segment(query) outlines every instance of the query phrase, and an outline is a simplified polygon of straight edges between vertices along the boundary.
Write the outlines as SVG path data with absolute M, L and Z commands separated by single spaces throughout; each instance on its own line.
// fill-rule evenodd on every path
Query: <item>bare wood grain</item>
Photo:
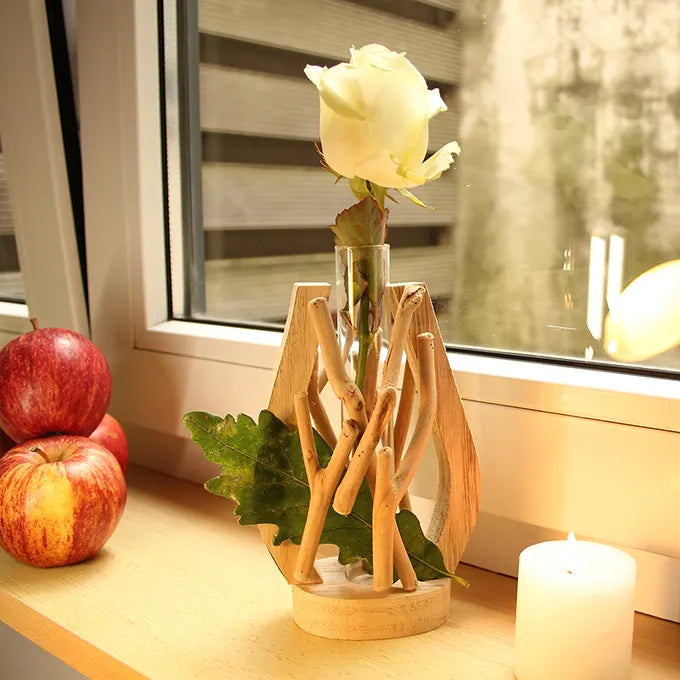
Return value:
M 311 322 L 308 318 L 307 305 L 313 299 L 321 297 L 329 298 L 331 287 L 326 283 L 296 283 L 293 288 L 287 321 L 282 341 L 281 355 L 276 371 L 268 409 L 289 427 L 294 427 L 296 422 L 293 396 L 307 388 L 317 357 L 317 344 Z M 278 546 L 273 546 L 273 538 L 278 530 L 275 525 L 261 524 L 258 528 L 266 546 L 283 575 L 289 583 L 293 583 L 299 547 L 295 545 L 289 540 Z
M 398 467 L 402 457 L 410 423 L 415 394 L 415 385 L 412 373 L 406 361 L 400 398 L 394 430 L 394 443 L 395 467 Z M 400 502 L 400 508 L 411 510 L 411 504 L 408 489 Z
M 320 396 L 319 389 L 318 362 L 318 355 L 315 362 L 308 387 L 309 404 L 312 417 L 317 430 L 326 443 L 332 448 L 335 448 L 337 441 L 337 437 L 334 430 Z
M 418 354 L 421 400 L 417 423 L 406 454 L 396 470 L 392 448 L 384 447 L 379 454 L 374 494 L 373 527 L 374 591 L 385 591 L 391 587 L 393 568 L 392 554 L 387 555 L 388 548 L 398 556 L 395 562 L 399 568 L 398 554 L 404 550 L 399 541 L 395 541 L 395 513 L 415 474 L 431 435 L 436 409 L 437 398 L 434 371 L 434 351 L 433 334 L 424 333 L 418 336 Z M 405 590 L 413 589 L 403 581 L 402 572 L 398 569 Z
M 420 583 L 417 590 L 405 592 L 397 588 L 384 590 L 379 593 L 372 589 L 372 578 L 363 572 L 349 573 L 334 558 L 318 560 L 316 565 L 323 578 L 323 584 L 293 587 L 293 610 L 294 620 L 300 628 L 321 637 L 346 640 L 373 640 L 411 636 L 436 629 L 446 622 L 449 615 L 451 582 L 446 578 Z M 376 677 L 387 677 L 384 668 Z M 409 677 L 399 675 L 391 677 Z
M 388 590 L 392 587 L 394 566 L 394 536 L 396 529 L 394 518 L 396 509 L 392 501 L 392 479 L 394 472 L 394 455 L 391 447 L 384 447 L 377 453 L 376 480 L 374 493 L 372 518 L 373 524 L 372 532 L 373 560 L 373 589 L 379 593 Z
M 207 492 L 199 485 L 132 465 L 128 472 L 128 504 L 118 528 L 99 556 L 87 562 L 62 569 L 36 569 L 18 563 L 0 550 L 0 620 L 93 680 L 186 680 L 190 678 L 316 679 L 327 669 L 350 669 L 354 677 L 394 680 L 424 677 L 424 659 L 428 677 L 462 680 L 512 680 L 516 579 L 461 564 L 458 573 L 472 584 L 470 589 L 453 588 L 449 622 L 429 634 L 395 640 L 342 644 L 307 634 L 291 623 L 291 594 L 264 552 L 256 529 L 240 526 L 232 513 L 233 504 Z M 680 625 L 636 613 L 632 680 L 676 680 L 680 661 Z
M 311 300 L 308 305 L 307 314 L 309 321 L 309 331 L 313 328 L 322 356 L 327 376 L 333 390 L 336 395 L 343 403 L 351 419 L 355 421 L 363 432 L 367 424 L 365 402 L 361 392 L 347 371 L 339 348 L 327 298 L 321 297 Z
M 430 297 L 426 292 L 425 298 L 412 316 L 406 350 L 410 369 L 418 383 L 417 336 L 425 331 L 434 334 L 435 368 L 437 391 L 437 407 L 433 432 L 433 437 L 439 464 L 439 483 L 435 509 L 430 526 L 426 533 L 441 548 L 447 567 L 451 570 L 455 569 L 474 528 L 479 510 L 480 494 L 480 478 L 479 463 L 471 433 L 465 415 L 463 407 L 448 360 Z M 408 283 L 390 285 L 392 291 L 391 302 L 396 305 Z
M 359 432 L 357 424 L 350 420 L 344 421 L 339 441 L 335 447 L 328 465 L 324 469 L 320 465 L 312 433 L 311 418 L 306 395 L 300 392 L 295 398 L 295 406 L 301 444 L 311 492 L 310 502 L 295 570 L 295 582 L 303 584 L 320 582 L 319 576 L 314 569 L 314 563 L 331 500 L 346 465 Z

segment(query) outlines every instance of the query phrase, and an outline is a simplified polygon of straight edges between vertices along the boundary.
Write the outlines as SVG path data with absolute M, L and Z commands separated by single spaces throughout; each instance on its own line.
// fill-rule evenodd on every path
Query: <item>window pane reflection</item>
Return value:
M 200 104 L 194 142 L 200 149 L 200 182 L 191 195 L 202 204 L 202 222 L 183 225 L 192 233 L 171 237 L 174 315 L 233 321 L 283 323 L 294 280 L 334 280 L 332 236 L 327 225 L 354 200 L 347 187 L 320 168 L 314 144 L 318 137 L 318 93 L 301 72 L 306 63 L 331 65 L 346 60 L 349 46 L 378 42 L 408 55 L 433 87 L 439 87 L 449 110 L 431 121 L 430 149 L 456 138 L 464 150 L 454 170 L 414 193 L 438 210 L 430 212 L 403 201 L 390 209 L 391 279 L 426 281 L 435 300 L 446 342 L 477 348 L 610 363 L 602 344 L 604 317 L 623 287 L 649 267 L 680 256 L 680 5 L 674 0 L 556 0 L 532 0 L 500 3 L 489 0 L 350 0 L 325 4 L 323 18 L 315 0 L 237 0 L 220 4 L 198 1 L 194 26 L 198 64 L 194 70 Z M 680 369 L 680 350 L 674 349 L 644 363 L 653 367 Z M 166 86 L 171 123 L 177 90 Z
M 16 302 L 23 302 L 25 298 L 23 283 L 19 265 L 7 184 L 4 157 L 0 140 L 0 300 Z

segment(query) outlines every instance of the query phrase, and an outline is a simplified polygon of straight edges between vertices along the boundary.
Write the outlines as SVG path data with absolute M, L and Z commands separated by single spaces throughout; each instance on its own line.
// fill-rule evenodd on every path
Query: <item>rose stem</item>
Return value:
M 377 395 L 377 384 L 380 353 L 380 348 L 382 337 L 380 329 L 374 334 L 374 338 L 369 347 L 366 362 L 366 369 L 364 387 L 363 392 L 365 400 L 367 413 L 367 417 L 370 418 L 376 403 Z
M 368 327 L 369 323 L 369 306 L 370 302 L 365 291 L 360 301 L 358 313 L 359 317 L 358 322 L 358 352 L 356 376 L 356 383 L 359 389 L 363 392 L 366 373 L 366 365 L 369 348 L 372 342 L 372 337 Z

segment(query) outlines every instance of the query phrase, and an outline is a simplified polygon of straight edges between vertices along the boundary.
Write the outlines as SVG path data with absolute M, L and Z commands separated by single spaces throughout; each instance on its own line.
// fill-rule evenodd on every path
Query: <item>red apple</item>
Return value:
M 21 442 L 43 436 L 59 433 L 87 436 L 92 433 L 102 419 L 109 405 L 111 393 L 111 378 L 107 362 L 100 350 L 87 338 L 71 330 L 54 328 L 38 329 L 15 338 L 0 351 L 0 426 L 14 441 Z
M 0 458 L 0 546 L 19 561 L 38 567 L 62 566 L 79 562 L 95 555 L 111 536 L 122 514 L 126 499 L 126 485 L 120 466 L 112 454 L 100 445 L 82 436 L 56 435 L 48 438 L 30 440 L 18 445 Z
M 118 461 L 123 472 L 125 475 L 128 461 L 128 445 L 125 433 L 119 422 L 110 414 L 106 414 L 99 425 L 89 437 L 92 440 L 100 444 L 110 451 Z

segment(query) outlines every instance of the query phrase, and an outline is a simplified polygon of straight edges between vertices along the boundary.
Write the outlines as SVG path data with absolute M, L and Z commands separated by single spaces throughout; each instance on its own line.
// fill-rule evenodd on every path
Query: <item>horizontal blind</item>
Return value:
M 307 63 L 330 66 L 349 57 L 349 47 L 378 42 L 406 54 L 425 77 L 430 88 L 438 87 L 450 110 L 434 118 L 430 126 L 430 153 L 458 136 L 457 91 L 460 68 L 456 0 L 198 0 L 198 18 L 200 38 L 200 119 L 203 159 L 203 219 L 206 247 L 206 296 L 209 316 L 251 319 L 281 320 L 285 317 L 292 280 L 332 280 L 332 235 L 328 227 L 338 212 L 355 202 L 346 182 L 335 185 L 335 178 L 322 168 L 314 144 L 318 139 L 319 95 L 302 71 Z M 436 182 L 413 191 L 436 210 L 424 210 L 404 199 L 391 207 L 392 280 L 410 280 L 428 274 L 428 283 L 443 304 L 450 296 L 449 246 L 456 213 L 455 174 L 449 172 Z M 246 289 L 266 271 L 268 304 L 253 310 L 253 302 L 242 298 L 237 308 L 224 308 L 225 292 Z M 321 254 L 310 266 L 309 251 Z
M 23 300 L 24 296 L 23 282 L 21 276 L 15 239 L 8 185 L 7 184 L 4 155 L 0 144 L 0 299 L 13 300 Z
M 13 228 L 11 208 L 9 198 L 9 191 L 7 186 L 4 156 L 0 150 L 0 236 L 13 235 Z

